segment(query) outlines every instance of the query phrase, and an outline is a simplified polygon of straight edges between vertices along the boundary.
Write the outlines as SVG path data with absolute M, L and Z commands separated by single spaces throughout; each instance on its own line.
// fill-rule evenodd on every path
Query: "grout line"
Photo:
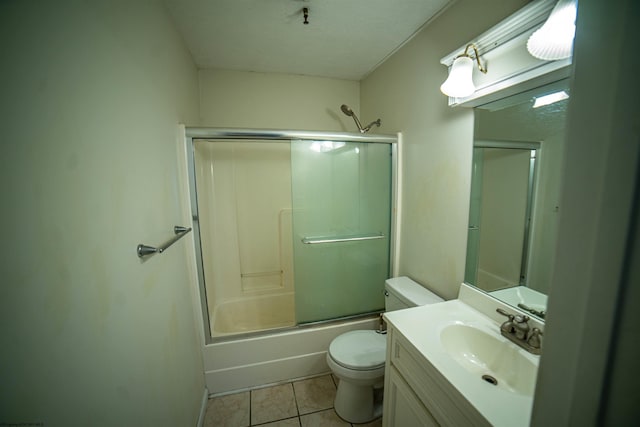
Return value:
M 293 386 L 293 382 L 291 382 L 292 392 L 293 390 L 294 402 L 296 407 L 296 411 L 299 418 L 301 416 L 299 406 L 297 401 L 297 397 L 294 385 Z

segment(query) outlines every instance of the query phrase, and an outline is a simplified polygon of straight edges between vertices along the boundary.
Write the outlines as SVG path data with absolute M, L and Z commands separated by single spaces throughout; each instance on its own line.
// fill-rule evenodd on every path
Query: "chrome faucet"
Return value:
M 531 319 L 526 315 L 513 315 L 502 309 L 499 307 L 496 311 L 508 319 L 500 325 L 501 334 L 517 345 L 531 353 L 538 355 L 541 353 L 542 342 L 541 338 L 543 334 L 538 328 L 531 328 L 528 322 Z

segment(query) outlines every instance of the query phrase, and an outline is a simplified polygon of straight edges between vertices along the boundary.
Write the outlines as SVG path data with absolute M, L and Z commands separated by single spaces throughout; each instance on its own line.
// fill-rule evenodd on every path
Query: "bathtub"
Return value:
M 213 338 L 243 333 L 295 326 L 295 300 L 293 292 L 269 295 L 256 296 L 228 301 L 215 305 L 211 317 L 211 334 Z
M 293 379 L 307 378 L 331 372 L 326 362 L 326 354 L 332 339 L 345 332 L 358 329 L 377 329 L 379 317 L 375 315 L 364 318 L 326 323 L 309 326 L 301 326 L 256 336 L 239 336 L 204 345 L 203 356 L 206 386 L 210 396 L 222 395 L 269 384 L 275 384 Z

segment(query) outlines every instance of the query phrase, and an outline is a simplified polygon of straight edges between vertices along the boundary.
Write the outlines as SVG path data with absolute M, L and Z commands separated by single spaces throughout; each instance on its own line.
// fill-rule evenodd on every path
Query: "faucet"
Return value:
M 531 353 L 537 355 L 541 354 L 542 340 L 541 338 L 543 334 L 538 328 L 532 328 L 528 323 L 530 319 L 528 315 L 513 315 L 502 309 L 498 308 L 496 311 L 507 318 L 507 320 L 501 324 L 500 329 L 502 335 L 517 345 Z

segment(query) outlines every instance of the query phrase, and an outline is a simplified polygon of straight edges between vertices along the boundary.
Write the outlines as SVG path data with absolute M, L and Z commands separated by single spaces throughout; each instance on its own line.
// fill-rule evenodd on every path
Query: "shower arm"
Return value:
M 378 119 L 368 124 L 367 126 L 363 127 L 362 126 L 360 122 L 355 113 L 352 113 L 351 116 L 359 130 L 359 132 L 363 134 L 369 131 L 373 125 L 375 125 L 380 128 L 381 123 L 381 119 Z
M 369 131 L 374 124 L 378 127 L 382 126 L 381 125 L 381 119 L 377 119 L 369 124 L 363 129 L 361 129 L 361 133 L 364 133 Z

